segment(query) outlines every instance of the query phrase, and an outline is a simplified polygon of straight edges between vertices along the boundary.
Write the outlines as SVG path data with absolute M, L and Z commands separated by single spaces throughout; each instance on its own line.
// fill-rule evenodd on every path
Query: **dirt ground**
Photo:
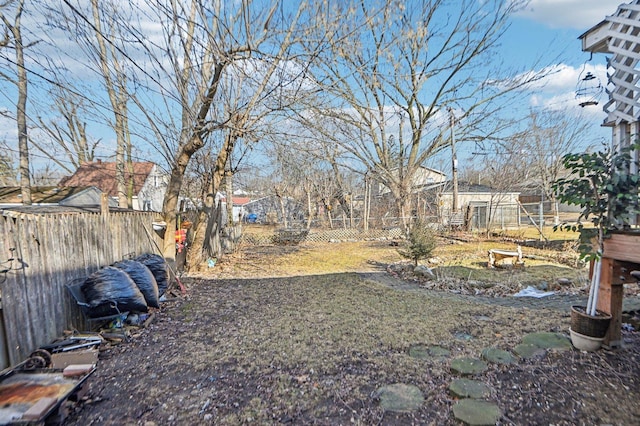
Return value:
M 347 247 L 352 263 L 325 264 L 325 269 L 305 266 L 340 254 L 337 245 L 249 249 L 194 277 L 184 279 L 189 292 L 164 303 L 147 328 L 132 328 L 129 342 L 103 346 L 97 371 L 89 378 L 89 393 L 72 408 L 66 424 L 73 425 L 314 424 L 457 425 L 451 410 L 456 401 L 447 388 L 455 376 L 448 366 L 455 357 L 479 356 L 484 347 L 512 350 L 526 333 L 548 331 L 568 334 L 569 313 L 554 309 L 504 306 L 447 291 L 426 289 L 422 284 L 387 273 L 388 265 L 399 260 L 394 250 L 381 249 L 379 242 Z M 624 330 L 624 348 L 613 351 L 602 350 L 591 353 L 577 351 L 553 352 L 509 366 L 490 363 L 488 370 L 474 378 L 490 386 L 491 398 L 501 409 L 500 425 L 625 425 L 640 424 L 640 333 Z M 426 401 L 415 413 L 396 413 L 382 410 L 376 390 L 393 382 L 417 385 Z M 414 345 L 436 345 L 451 351 L 448 358 L 418 359 L 408 355 Z

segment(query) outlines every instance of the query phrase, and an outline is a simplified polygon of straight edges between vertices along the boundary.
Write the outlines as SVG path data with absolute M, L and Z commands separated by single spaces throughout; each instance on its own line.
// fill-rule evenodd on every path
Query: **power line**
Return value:
M 139 155 L 133 155 L 133 153 L 131 157 L 133 161 L 142 162 L 152 162 L 156 164 L 152 159 Z M 35 153 L 31 149 L 28 156 L 38 158 L 50 160 L 51 158 L 50 156 L 43 154 Z M 3 146 L 4 150 L 15 154 L 19 154 L 19 150 L 8 146 L 4 145 L 6 146 Z M 102 159 L 109 159 L 116 156 L 114 153 L 109 155 L 104 155 L 98 156 Z M 66 160 L 58 159 L 59 162 L 66 164 L 73 167 L 73 162 Z M 40 149 L 35 148 L 36 151 L 41 152 Z
M 101 37 L 109 44 L 114 48 L 124 57 L 129 60 L 132 65 L 139 70 L 159 87 L 162 87 L 161 83 L 157 80 L 150 74 L 140 66 L 122 49 L 114 43 L 100 31 L 99 31 L 95 25 L 91 22 L 78 10 L 67 0 L 63 0 L 66 5 L 72 10 L 72 12 L 82 19 L 85 22 Z
M 45 76 L 42 74 L 30 68 L 23 65 L 22 66 L 17 63 L 13 60 L 4 55 L 0 54 L 0 59 L 2 59 L 17 67 L 21 67 L 22 68 L 29 73 L 45 81 L 50 84 L 70 93 L 84 100 L 89 101 L 93 105 L 97 106 L 115 114 L 120 114 L 110 107 L 95 101 L 87 96 L 78 91 L 75 90 L 69 86 L 62 85 L 62 84 Z

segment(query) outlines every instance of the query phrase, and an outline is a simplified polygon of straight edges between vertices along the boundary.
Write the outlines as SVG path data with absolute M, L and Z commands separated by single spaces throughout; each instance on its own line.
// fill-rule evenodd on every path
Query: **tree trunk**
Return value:
M 194 135 L 188 143 L 183 145 L 171 170 L 169 181 L 163 202 L 163 218 L 166 223 L 166 229 L 163 244 L 163 256 L 169 260 L 175 260 L 175 234 L 177 222 L 177 209 L 179 197 L 186 169 L 190 159 L 194 153 L 202 147 L 204 143 L 198 135 Z
M 93 26 L 95 30 L 95 35 L 98 46 L 98 52 L 102 75 L 114 115 L 114 130 L 116 134 L 115 180 L 119 207 L 124 208 L 128 208 L 127 195 L 127 188 L 125 176 L 125 152 L 126 136 L 127 132 L 125 128 L 127 124 L 125 117 L 127 113 L 125 92 L 126 88 L 121 80 L 124 78 L 117 60 L 111 49 L 111 57 L 112 63 L 109 62 L 109 52 L 105 43 L 105 33 L 102 29 L 99 4 L 98 0 L 91 0 L 93 16 Z M 117 73 L 118 84 L 116 84 L 110 76 L 114 68 Z
M 371 184 L 369 178 L 365 176 L 365 191 L 364 198 L 363 219 L 362 217 L 363 223 L 363 230 L 368 232 L 369 226 L 370 209 L 371 203 Z
M 196 268 L 204 261 L 204 250 L 205 242 L 209 237 L 210 229 L 213 229 L 209 223 L 213 221 L 209 218 L 215 217 L 214 213 L 216 208 L 215 191 L 212 178 L 209 188 L 210 190 L 205 198 L 203 207 L 199 212 L 193 228 L 193 238 L 187 254 L 187 269 Z
M 311 191 L 307 188 L 305 188 L 306 197 L 307 203 L 307 213 L 308 215 L 306 223 L 306 229 L 310 229 L 312 220 L 313 212 L 311 196 Z
M 187 268 L 195 268 L 203 262 L 204 258 L 205 250 L 209 248 L 209 255 L 214 256 L 218 254 L 212 252 L 212 247 L 206 243 L 211 239 L 212 232 L 219 232 L 221 225 L 219 222 L 215 227 L 214 223 L 219 221 L 219 215 L 215 214 L 215 197 L 220 187 L 230 155 L 234 148 L 237 140 L 237 135 L 231 131 L 226 137 L 223 145 L 218 153 L 209 184 L 208 192 L 203 207 L 199 213 L 193 231 L 193 240 L 188 252 L 187 263 Z
M 284 200 L 284 196 L 281 191 L 277 188 L 275 188 L 275 194 L 278 200 L 280 208 L 281 216 L 282 220 L 283 228 L 288 228 L 288 224 L 286 210 Z
M 224 171 L 225 181 L 226 204 L 227 222 L 227 226 L 234 226 L 233 209 L 233 185 L 232 180 L 233 174 L 231 170 Z
M 24 47 L 21 32 L 21 17 L 24 7 L 24 0 L 21 0 L 18 5 L 15 18 L 13 25 L 0 13 L 2 20 L 11 34 L 13 38 L 16 55 L 16 65 L 18 96 L 16 108 L 16 114 L 18 135 L 19 161 L 19 170 L 22 204 L 27 205 L 32 205 L 29 150 L 28 137 L 27 118 L 26 111 L 28 82 L 26 70 L 24 62 Z
M 407 215 L 411 210 L 411 196 L 407 195 L 408 191 L 406 192 L 401 190 L 394 194 L 394 199 L 398 216 L 402 228 L 407 235 L 410 227 L 410 221 Z
M 167 225 L 163 245 L 163 254 L 166 259 L 175 260 L 175 236 L 177 217 L 177 207 L 180 193 L 186 169 L 191 158 L 196 152 L 204 146 L 205 124 L 205 120 L 212 104 L 225 63 L 217 63 L 207 93 L 199 110 L 195 127 L 190 133 L 191 135 L 186 143 L 181 143 L 175 162 L 172 168 L 167 188 L 163 202 L 163 218 Z M 195 243 L 191 248 L 196 249 Z
M 23 2 L 21 2 L 16 20 L 16 25 L 12 27 L 15 42 L 18 82 L 17 120 L 20 160 L 20 181 L 22 200 L 23 205 L 32 205 L 30 176 L 27 119 L 26 111 L 27 95 L 27 76 L 24 64 L 24 53 L 20 27 L 20 15 L 22 11 Z

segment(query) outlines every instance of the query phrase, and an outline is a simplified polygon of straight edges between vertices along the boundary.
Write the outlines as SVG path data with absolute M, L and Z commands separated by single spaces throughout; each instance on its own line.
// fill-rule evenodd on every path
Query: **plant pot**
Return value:
M 571 325 L 570 330 L 581 335 L 596 338 L 604 338 L 608 330 L 612 317 L 610 314 L 597 310 L 595 316 L 586 314 L 586 308 L 582 306 L 571 306 Z
M 569 328 L 570 333 L 571 341 L 574 347 L 580 350 L 589 351 L 595 351 L 599 349 L 604 341 L 604 337 L 598 338 L 588 336 L 578 333 Z

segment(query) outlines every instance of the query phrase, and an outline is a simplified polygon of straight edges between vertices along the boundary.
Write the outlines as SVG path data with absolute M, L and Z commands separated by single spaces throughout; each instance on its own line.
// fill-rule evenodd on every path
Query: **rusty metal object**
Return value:
M 50 384 L 32 383 L 25 381 L 0 386 L 0 399 L 3 405 L 16 404 L 33 403 L 42 398 L 47 397 L 52 397 L 56 398 L 60 396 L 60 394 L 74 386 L 59 384 Z
M 39 356 L 30 356 L 25 362 L 23 365 L 23 369 L 28 371 L 45 368 L 47 363 L 45 359 L 43 357 Z
M 51 354 L 47 351 L 43 349 L 38 349 L 30 354 L 29 358 L 26 359 L 22 366 L 22 369 L 30 371 L 33 370 L 47 368 L 51 366 Z
M 0 424 L 32 424 L 36 420 L 41 421 L 59 408 L 60 404 L 81 387 L 87 378 L 92 374 L 93 370 L 81 378 L 65 378 L 62 372 L 49 369 L 30 371 L 13 369 L 0 378 Z M 49 398 L 55 401 L 52 405 L 47 405 L 42 411 L 37 413 L 41 418 L 26 419 L 21 417 L 40 401 L 45 398 Z M 44 361 L 42 356 L 37 355 L 32 358 L 39 358 Z

